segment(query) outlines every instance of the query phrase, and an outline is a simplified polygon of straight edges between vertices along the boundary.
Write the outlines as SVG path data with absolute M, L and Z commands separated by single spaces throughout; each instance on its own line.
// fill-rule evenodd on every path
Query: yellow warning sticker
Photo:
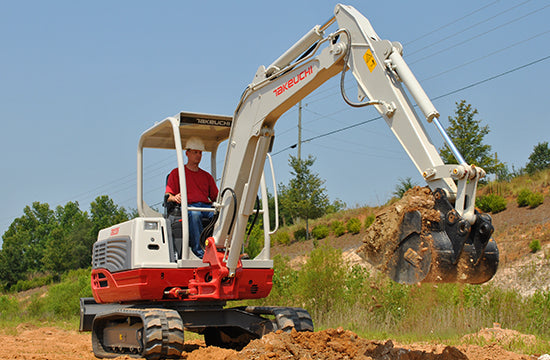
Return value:
M 365 53 L 363 57 L 366 64 L 370 71 L 371 72 L 373 71 L 377 64 L 375 59 L 370 49 L 368 49 Z

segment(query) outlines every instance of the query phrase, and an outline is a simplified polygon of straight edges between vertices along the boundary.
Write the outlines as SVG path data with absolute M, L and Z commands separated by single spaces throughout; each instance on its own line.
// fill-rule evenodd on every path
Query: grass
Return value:
M 63 328 L 78 328 L 79 320 L 79 301 L 80 297 L 87 297 L 91 296 L 90 280 L 90 269 L 81 269 L 69 272 L 61 277 L 61 281 L 46 288 L 28 294 L 26 293 L 5 294 L 0 296 L 0 326 L 5 327 L 11 327 L 16 326 L 20 323 L 25 322 L 40 326 L 47 324 L 57 326 Z
M 527 189 L 535 193 L 541 193 L 547 196 L 550 185 L 550 169 L 540 171 L 532 175 L 523 175 L 512 178 L 510 181 L 493 181 L 479 187 L 478 196 L 494 194 L 509 198 L 516 197 L 523 189 Z
M 478 332 L 481 328 L 491 328 L 495 322 L 507 329 L 514 329 L 522 333 L 536 335 L 540 341 L 535 345 L 516 343 L 510 345 L 510 349 L 534 353 L 550 340 L 550 291 L 537 293 L 533 296 L 524 298 L 514 291 L 506 291 L 491 285 L 443 284 L 399 285 L 378 273 L 371 273 L 357 266 L 351 268 L 345 264 L 339 250 L 322 246 L 311 253 L 307 262 L 301 270 L 291 270 L 287 260 L 277 256 L 273 290 L 268 298 L 251 302 L 255 305 L 299 306 L 308 309 L 318 330 L 341 326 L 369 339 L 384 339 L 391 338 L 401 342 L 412 341 L 441 341 L 445 339 L 458 342 L 464 335 Z M 319 283 L 326 284 L 320 288 Z
M 525 334 L 534 334 L 538 338 L 533 342 L 516 340 L 500 345 L 511 351 L 529 354 L 548 352 L 550 336 L 550 291 L 544 292 L 540 291 L 529 297 L 522 297 L 517 293 L 500 289 L 490 285 L 439 284 L 403 285 L 392 282 L 383 274 L 370 272 L 359 266 L 350 267 L 343 261 L 341 251 L 327 246 L 320 246 L 311 252 L 305 265 L 299 270 L 293 270 L 289 265 L 289 259 L 275 256 L 275 273 L 272 293 L 266 299 L 232 302 L 229 306 L 256 305 L 298 306 L 307 309 L 313 317 L 316 330 L 341 327 L 353 331 L 361 337 L 376 340 L 392 339 L 400 343 L 421 342 L 435 342 L 453 345 L 466 343 L 484 346 L 493 342 L 479 338 L 463 339 L 464 335 L 478 332 L 481 328 L 491 328 L 496 321 L 505 329 L 513 329 Z M 49 286 L 47 290 L 23 297 L 18 294 L 5 294 L 0 296 L 0 325 L 5 333 L 15 330 L 19 323 L 26 322 L 38 326 L 54 326 L 66 329 L 77 329 L 79 320 L 78 299 L 82 296 L 90 296 L 89 279 L 89 269 L 83 269 L 65 274 L 59 283 Z M 202 339 L 201 335 L 186 333 L 186 340 Z M 523 270 L 529 273 L 533 270 L 527 267 Z

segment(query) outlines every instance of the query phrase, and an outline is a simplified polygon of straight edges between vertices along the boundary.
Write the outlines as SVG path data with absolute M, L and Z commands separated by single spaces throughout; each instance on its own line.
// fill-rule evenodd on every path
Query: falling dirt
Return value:
M 205 345 L 202 340 L 186 341 L 181 359 L 194 360 L 220 359 L 229 360 L 255 359 L 259 360 L 300 359 L 333 359 L 414 360 L 418 359 L 479 360 L 491 359 L 506 360 L 534 360 L 538 357 L 513 353 L 506 350 L 501 346 L 518 341 L 530 342 L 535 340 L 532 336 L 520 334 L 516 331 L 496 328 L 483 329 L 477 333 L 465 336 L 464 341 L 479 338 L 488 342 L 488 346 L 468 345 L 449 346 L 441 344 L 418 343 L 405 345 L 396 343 L 391 340 L 375 341 L 360 338 L 357 334 L 341 328 L 312 332 L 271 333 L 251 343 L 239 352 Z M 90 333 L 82 333 L 72 330 L 63 330 L 52 327 L 38 327 L 27 324 L 21 324 L 11 332 L 5 330 L 0 335 L 0 359 L 45 360 L 95 360 L 92 350 Z M 122 355 L 118 360 L 132 359 Z
M 416 211 L 420 212 L 422 219 L 422 231 L 423 239 L 428 242 L 431 241 L 428 231 L 431 222 L 436 222 L 440 221 L 441 216 L 438 210 L 434 209 L 435 200 L 429 188 L 416 186 L 406 192 L 402 198 L 398 201 L 377 214 L 374 222 L 368 229 L 363 239 L 363 244 L 357 251 L 358 254 L 378 269 L 385 272 L 391 259 L 397 248 L 401 239 L 401 225 L 406 214 L 412 212 Z

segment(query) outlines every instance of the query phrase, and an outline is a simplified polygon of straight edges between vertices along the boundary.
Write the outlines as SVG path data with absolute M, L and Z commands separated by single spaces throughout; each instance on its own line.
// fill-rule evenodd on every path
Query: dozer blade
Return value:
M 448 200 L 443 190 L 438 189 L 433 194 L 433 200 L 425 201 L 419 206 L 409 206 L 414 202 L 409 199 L 396 205 L 396 209 L 380 221 L 388 221 L 397 218 L 402 219 L 398 224 L 398 230 L 381 237 L 371 237 L 361 249 L 360 254 L 379 269 L 385 272 L 396 282 L 407 284 L 423 282 L 454 282 L 474 284 L 480 284 L 490 280 L 498 269 L 499 255 L 496 243 L 491 237 L 493 230 L 490 216 L 476 213 L 476 222 L 472 225 L 458 214 Z M 427 190 L 417 191 L 417 194 L 426 195 Z

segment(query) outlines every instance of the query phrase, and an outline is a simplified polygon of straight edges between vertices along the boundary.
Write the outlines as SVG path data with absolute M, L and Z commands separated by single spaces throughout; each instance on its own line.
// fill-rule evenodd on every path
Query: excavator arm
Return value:
M 498 264 L 498 250 L 491 238 L 492 228 L 490 217 L 475 213 L 475 194 L 478 180 L 486 174 L 482 169 L 466 163 L 439 123 L 439 113 L 429 99 L 402 57 L 402 44 L 380 39 L 367 19 L 352 7 L 338 4 L 335 8 L 334 16 L 325 23 L 314 27 L 287 51 L 268 67 L 260 66 L 252 82 L 243 93 L 234 115 L 220 188 L 220 216 L 212 235 L 217 247 L 225 249 L 229 276 L 234 276 L 239 263 L 248 217 L 252 214 L 266 155 L 270 151 L 274 137 L 274 126 L 279 117 L 305 97 L 334 76 L 341 75 L 341 89 L 345 102 L 354 107 L 374 106 L 386 122 L 428 184 L 437 199 L 436 208 L 441 214 L 441 221 L 437 228 L 431 229 L 432 241 L 430 259 L 418 260 L 419 248 L 425 248 L 425 238 L 419 239 L 423 219 L 410 215 L 404 220 L 394 254 L 398 254 L 389 272 L 394 279 L 401 282 L 433 281 L 459 281 L 477 283 L 486 281 L 492 277 Z M 443 162 L 413 107 L 414 100 L 426 121 L 435 125 L 457 159 L 459 165 L 448 165 Z M 358 83 L 358 102 L 350 100 L 344 90 L 344 76 L 349 69 Z M 456 272 L 459 260 L 471 263 L 471 269 L 460 274 Z M 329 34 L 324 33 L 336 21 L 339 29 Z M 440 263 L 447 270 L 436 269 Z

